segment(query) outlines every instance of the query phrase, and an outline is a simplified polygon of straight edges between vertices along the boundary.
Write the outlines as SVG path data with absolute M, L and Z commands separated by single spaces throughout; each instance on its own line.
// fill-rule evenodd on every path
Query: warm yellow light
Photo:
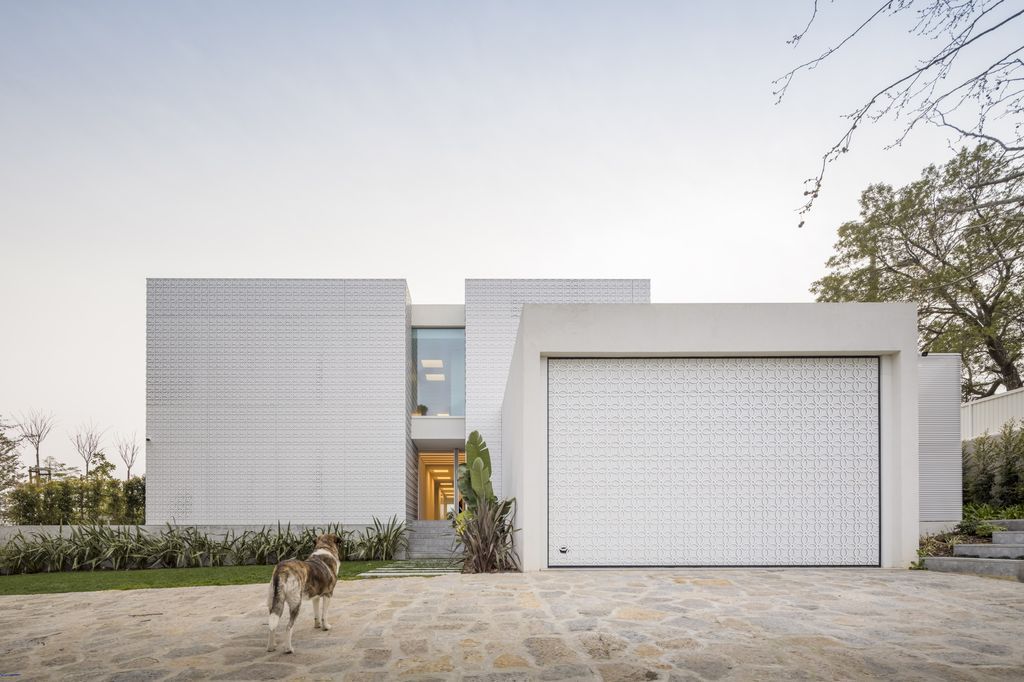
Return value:
M 445 374 L 441 373 L 426 373 L 424 376 L 427 381 L 445 381 Z
M 438 413 L 434 416 L 440 416 L 445 417 L 450 416 L 449 413 Z
M 435 369 L 439 369 L 443 368 L 443 360 L 439 359 L 422 359 L 421 364 L 424 368 Z

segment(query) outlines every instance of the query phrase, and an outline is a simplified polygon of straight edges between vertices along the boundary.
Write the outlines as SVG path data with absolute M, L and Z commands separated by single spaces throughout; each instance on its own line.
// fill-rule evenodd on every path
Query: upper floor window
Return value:
M 412 328 L 413 357 L 416 367 L 416 390 L 417 406 L 414 414 L 425 416 L 465 416 L 465 328 Z

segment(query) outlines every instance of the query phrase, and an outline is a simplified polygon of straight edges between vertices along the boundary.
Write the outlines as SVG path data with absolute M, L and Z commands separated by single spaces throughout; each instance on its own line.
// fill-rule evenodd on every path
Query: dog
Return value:
M 339 537 L 333 533 L 317 537 L 314 550 L 307 560 L 289 559 L 278 563 L 275 567 L 268 593 L 269 627 L 268 651 L 276 650 L 275 633 L 286 603 L 289 608 L 289 620 L 285 643 L 285 653 L 293 653 L 292 632 L 300 609 L 302 598 L 307 596 L 312 602 L 315 628 L 329 631 L 331 627 L 327 619 L 328 607 L 335 587 L 340 566 Z

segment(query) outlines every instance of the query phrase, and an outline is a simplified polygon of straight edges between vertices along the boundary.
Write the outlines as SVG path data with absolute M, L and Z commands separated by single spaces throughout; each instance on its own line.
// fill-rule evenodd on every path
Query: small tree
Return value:
M 12 429 L 13 425 L 5 423 L 0 416 L 0 519 L 6 518 L 8 509 L 7 497 L 21 480 L 21 466 L 18 449 L 20 439 L 9 437 L 6 433 L 8 429 Z
M 41 444 L 51 432 L 55 424 L 55 420 L 52 414 L 37 410 L 31 410 L 28 414 L 21 417 L 18 425 L 22 438 L 34 447 L 35 455 L 35 463 L 37 474 L 40 467 L 40 452 Z
M 59 480 L 70 477 L 77 477 L 81 475 L 80 469 L 76 467 L 70 466 L 57 460 L 54 456 L 49 456 L 42 461 L 50 472 L 52 480 Z
M 101 479 L 112 479 L 114 471 L 116 467 L 114 463 L 110 462 L 103 451 L 98 451 L 93 456 L 91 464 L 91 471 L 87 476 L 92 478 Z
M 84 462 L 85 476 L 88 477 L 90 472 L 90 468 L 97 453 L 100 452 L 101 447 L 102 432 L 93 424 L 81 425 L 71 440 L 77 452 Z
M 136 435 L 133 433 L 130 438 L 126 436 L 121 436 L 116 439 L 116 446 L 120 457 L 124 463 L 127 469 L 126 480 L 131 479 L 131 471 L 139 452 L 139 448 Z

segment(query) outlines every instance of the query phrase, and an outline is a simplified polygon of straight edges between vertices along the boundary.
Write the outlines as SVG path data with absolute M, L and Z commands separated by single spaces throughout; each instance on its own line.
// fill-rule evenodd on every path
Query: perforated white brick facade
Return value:
M 151 279 L 147 287 L 147 513 L 147 523 L 230 524 L 339 522 L 358 525 L 376 517 L 405 516 L 407 506 L 408 410 L 407 406 L 408 348 L 407 290 L 405 280 L 277 280 Z
M 466 433 L 479 429 L 488 444 L 492 461 L 492 478 L 495 490 L 501 490 L 502 458 L 501 409 L 510 362 L 514 348 L 522 306 L 529 303 L 555 304 L 608 303 L 650 303 L 650 282 L 646 279 L 543 279 L 527 280 L 505 279 L 472 279 L 465 282 L 466 344 Z

